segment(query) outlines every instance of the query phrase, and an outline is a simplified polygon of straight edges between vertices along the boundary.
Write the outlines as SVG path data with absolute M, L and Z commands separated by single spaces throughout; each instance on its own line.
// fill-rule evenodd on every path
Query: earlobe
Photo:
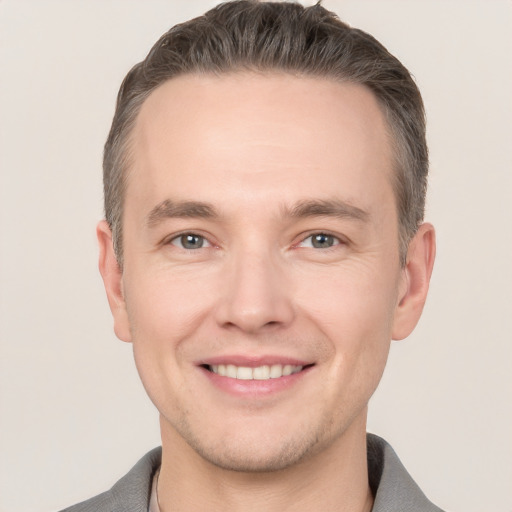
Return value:
M 436 244 L 434 227 L 429 222 L 421 225 L 409 245 L 406 264 L 403 270 L 402 282 L 393 324 L 392 339 L 397 340 L 405 338 L 412 332 L 420 318 L 426 299 L 435 257 Z
M 122 271 L 118 263 L 113 246 L 112 234 L 107 222 L 104 220 L 98 223 L 96 232 L 99 246 L 99 268 L 104 284 L 107 297 L 114 321 L 114 330 L 117 337 L 121 340 L 127 342 L 131 342 L 131 336 L 126 306 L 123 293 L 122 282 Z

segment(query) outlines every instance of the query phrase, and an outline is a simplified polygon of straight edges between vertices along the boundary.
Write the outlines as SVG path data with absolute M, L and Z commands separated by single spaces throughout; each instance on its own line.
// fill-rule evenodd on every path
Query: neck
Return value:
M 200 456 L 172 429 L 162 421 L 162 462 L 158 485 L 159 504 L 162 512 L 201 511 L 219 512 L 227 510 L 235 512 L 250 512 L 263 510 L 267 512 L 304 511 L 370 512 L 373 504 L 373 498 L 368 482 L 365 423 L 352 426 L 324 450 L 293 466 L 282 470 L 265 473 L 250 473 L 227 470 L 214 465 Z

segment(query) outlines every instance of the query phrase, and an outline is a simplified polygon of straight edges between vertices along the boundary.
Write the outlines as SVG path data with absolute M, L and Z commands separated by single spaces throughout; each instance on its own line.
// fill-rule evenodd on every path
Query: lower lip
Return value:
M 307 367 L 297 373 L 272 379 L 262 380 L 248 380 L 236 379 L 219 375 L 201 366 L 200 369 L 213 385 L 225 392 L 235 396 L 254 397 L 254 398 L 268 396 L 288 389 L 298 383 L 313 367 Z

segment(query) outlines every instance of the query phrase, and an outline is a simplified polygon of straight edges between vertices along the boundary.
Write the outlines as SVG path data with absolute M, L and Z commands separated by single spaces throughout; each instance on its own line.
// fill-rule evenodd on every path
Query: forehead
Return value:
M 298 181 L 305 187 L 318 187 L 320 174 L 328 172 L 340 177 L 352 174 L 351 185 L 360 191 L 368 185 L 368 172 L 377 173 L 389 183 L 392 159 L 386 122 L 374 95 L 364 86 L 321 78 L 298 76 L 282 73 L 262 74 L 245 72 L 222 75 L 184 75 L 168 81 L 156 89 L 142 105 L 132 135 L 134 162 L 128 181 L 128 196 L 131 187 L 139 193 L 144 189 L 158 195 L 158 189 L 179 188 L 189 194 L 201 187 L 213 197 L 221 181 L 239 182 L 241 189 L 250 181 L 251 187 L 266 186 L 271 179 L 282 200 L 286 198 L 286 189 Z

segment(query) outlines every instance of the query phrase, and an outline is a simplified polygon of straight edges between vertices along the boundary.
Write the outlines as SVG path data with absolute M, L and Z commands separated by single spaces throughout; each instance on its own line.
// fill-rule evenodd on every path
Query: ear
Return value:
M 121 340 L 127 342 L 131 342 L 131 334 L 129 326 L 129 322 L 123 292 L 122 279 L 123 275 L 115 254 L 113 245 L 112 234 L 107 222 L 104 220 L 98 223 L 96 231 L 99 245 L 99 268 L 104 284 L 109 304 L 114 320 L 114 330 L 117 337 Z
M 412 332 L 419 320 L 426 300 L 428 290 L 435 257 L 436 244 L 434 227 L 430 224 L 426 223 L 421 225 L 409 245 L 406 264 L 402 272 L 402 281 L 400 285 L 399 302 L 396 309 L 393 325 L 392 338 L 398 340 L 405 338 Z

